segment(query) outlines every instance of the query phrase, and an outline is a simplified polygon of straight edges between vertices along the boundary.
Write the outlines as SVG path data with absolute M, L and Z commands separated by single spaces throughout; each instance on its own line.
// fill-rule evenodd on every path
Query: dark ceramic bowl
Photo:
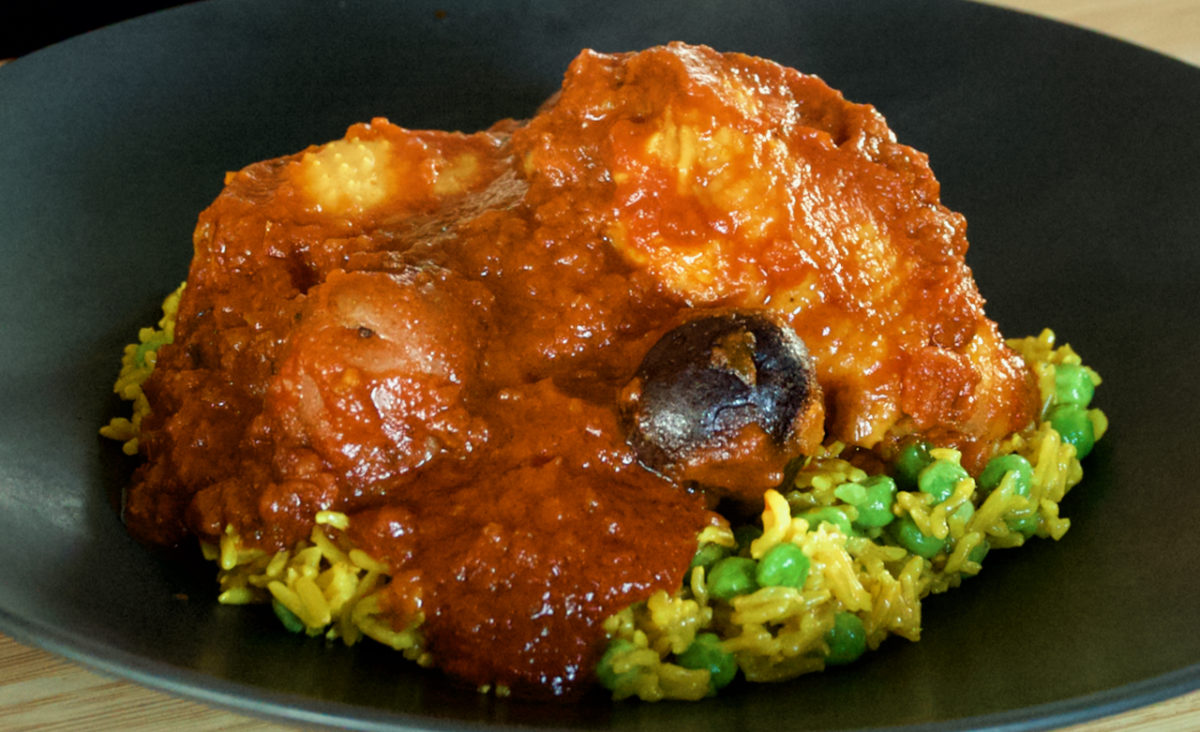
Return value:
M 1200 69 L 1090 33 L 991 7 L 955 2 L 698 1 L 638 2 L 435 2 L 223 0 L 186 6 L 103 29 L 39 51 L 0 69 L 0 295 L 3 335 L 0 383 L 0 630 L 110 673 L 185 696 L 287 721 L 359 727 L 792 728 L 1050 726 L 1117 711 L 1200 687 L 1200 636 L 1194 625 L 1200 598 L 1200 453 L 1197 449 L 1200 245 Z M 114 506 L 132 465 L 95 431 L 117 408 L 109 389 L 122 345 L 156 316 L 157 302 L 186 275 L 195 216 L 218 193 L 224 171 L 340 136 L 348 125 L 380 114 L 406 126 L 477 130 L 498 118 L 527 116 L 556 88 L 566 64 L 580 49 L 631 50 L 676 39 L 761 55 L 821 76 L 852 100 L 874 103 L 903 141 L 929 153 L 947 204 L 968 216 L 972 264 L 992 316 L 1009 335 L 1032 334 L 1049 324 L 1106 377 L 1097 397 L 1114 427 L 1086 463 L 1086 477 L 1062 505 L 1074 526 L 1061 542 L 1037 541 L 1019 551 L 993 553 L 982 576 L 926 603 L 923 641 L 892 640 L 858 665 L 776 686 L 734 688 L 718 699 L 694 704 L 611 703 L 597 696 L 571 707 L 494 700 L 399 663 L 376 646 L 332 647 L 283 633 L 267 611 L 217 606 L 211 567 L 146 550 L 126 537 Z

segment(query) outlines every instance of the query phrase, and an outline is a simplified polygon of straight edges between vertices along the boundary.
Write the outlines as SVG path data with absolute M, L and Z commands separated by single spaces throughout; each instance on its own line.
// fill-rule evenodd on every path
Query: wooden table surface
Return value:
M 101 675 L 41 650 L 23 645 L 0 633 L 0 729 L 173 730 L 246 730 L 252 732 L 284 731 L 291 728 L 216 709 Z M 1200 67 L 1200 0 L 986 0 L 992 4 L 1012 7 L 1096 30 L 1154 49 Z M 1119 730 L 1200 730 L 1200 691 L 1071 728 L 1069 732 L 1115 732 Z

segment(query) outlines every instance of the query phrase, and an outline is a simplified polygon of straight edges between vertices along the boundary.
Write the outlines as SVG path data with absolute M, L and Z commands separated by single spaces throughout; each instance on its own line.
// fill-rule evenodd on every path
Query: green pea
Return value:
M 890 528 L 893 537 L 898 544 L 912 553 L 930 560 L 944 548 L 945 541 L 922 533 L 910 517 L 906 515 L 899 518 Z
M 918 476 L 918 486 L 921 491 L 934 497 L 937 503 L 943 502 L 951 496 L 960 481 L 969 478 L 969 474 L 962 466 L 947 460 L 936 460 L 922 469 Z
M 713 543 L 705 543 L 699 547 L 688 568 L 688 576 L 697 567 L 704 567 L 706 574 L 710 571 L 711 567 L 718 561 L 730 555 L 730 549 L 721 545 Z
M 954 511 L 950 516 L 951 519 L 954 519 L 964 525 L 973 517 L 975 510 L 973 505 L 969 502 L 965 502 Z
M 616 657 L 635 649 L 635 645 L 629 640 L 622 638 L 617 638 L 611 642 L 602 656 L 596 667 L 596 676 L 598 681 L 608 689 L 615 691 L 618 687 L 632 682 L 637 677 L 637 668 L 631 668 L 619 674 L 614 671 L 613 664 Z
M 761 527 L 747 524 L 735 528 L 733 532 L 737 547 L 739 552 L 748 549 L 749 545 L 762 535 L 763 531 Z
M 785 586 L 799 589 L 803 586 L 810 570 L 810 560 L 799 547 L 793 544 L 781 544 L 774 547 L 764 555 L 758 564 L 755 576 L 758 586 Z
M 929 453 L 930 445 L 924 442 L 913 442 L 901 449 L 894 462 L 894 469 L 896 481 L 906 488 L 916 487 L 918 474 L 933 460 Z
M 1094 428 L 1084 409 L 1074 404 L 1065 404 L 1056 407 L 1052 410 L 1048 418 L 1051 425 L 1060 435 L 1064 441 L 1075 446 L 1077 458 L 1082 459 L 1091 452 L 1095 442 Z
M 984 559 L 990 551 L 990 544 L 987 540 L 983 540 L 978 544 L 969 552 L 967 557 L 969 561 L 981 564 Z
M 1014 495 L 1018 495 L 1028 498 L 1030 494 L 1033 473 L 1031 465 L 1027 459 L 1014 453 L 991 458 L 980 475 L 978 484 L 982 492 L 990 493 L 999 486 L 1006 474 L 1011 472 L 1015 473 L 1012 482 Z
M 1016 531 L 1028 538 L 1032 537 L 1036 532 L 1039 522 L 1038 513 L 1034 512 L 1026 516 L 1018 517 L 1006 518 L 1005 522 L 1011 530 Z
M 750 558 L 733 556 L 722 559 L 712 566 L 712 570 L 708 577 L 708 588 L 710 595 L 720 600 L 729 601 L 737 596 L 751 593 L 759 588 L 755 578 L 756 572 L 756 561 Z
M 723 649 L 719 637 L 712 633 L 700 633 L 684 652 L 676 656 L 676 661 L 680 666 L 690 669 L 705 669 L 709 671 L 710 693 L 714 693 L 730 683 L 736 675 L 738 667 L 734 656 Z
M 869 478 L 861 484 L 865 493 L 865 499 L 856 505 L 858 516 L 854 523 L 858 526 L 866 528 L 876 528 L 888 525 L 894 520 L 895 516 L 892 509 L 897 488 L 895 481 L 891 477 L 881 475 Z
M 1055 403 L 1060 404 L 1073 404 L 1085 408 L 1090 402 L 1094 394 L 1095 387 L 1088 373 L 1081 365 L 1073 364 L 1057 364 L 1055 368 Z
M 847 536 L 858 535 L 858 532 L 853 529 L 849 518 L 845 512 L 833 506 L 829 506 L 811 510 L 800 515 L 807 520 L 811 529 L 815 529 L 822 523 L 828 523 L 834 526 Z
M 840 612 L 835 615 L 833 627 L 825 634 L 824 639 L 829 648 L 825 661 L 827 665 L 845 665 L 858 659 L 866 651 L 866 632 L 862 621 L 858 616 L 848 612 Z
M 299 633 L 305 631 L 305 626 L 302 620 L 278 600 L 273 598 L 272 601 L 272 609 L 277 617 L 288 631 L 294 633 Z

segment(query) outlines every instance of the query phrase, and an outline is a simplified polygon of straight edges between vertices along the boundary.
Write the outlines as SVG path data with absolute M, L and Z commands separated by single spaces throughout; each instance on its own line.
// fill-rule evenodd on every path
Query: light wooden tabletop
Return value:
M 290 728 L 216 709 L 102 675 L 0 634 L 0 729 L 175 730 L 246 730 L 252 732 L 282 731 Z M 1107 33 L 1200 66 L 1200 0 L 986 0 L 990 3 L 1031 12 Z M 1114 732 L 1121 730 L 1200 730 L 1200 691 L 1071 728 L 1070 732 Z

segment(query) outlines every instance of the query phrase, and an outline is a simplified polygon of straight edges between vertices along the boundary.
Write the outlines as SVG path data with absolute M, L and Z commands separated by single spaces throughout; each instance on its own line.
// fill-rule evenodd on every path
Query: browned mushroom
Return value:
M 824 407 L 812 362 L 804 343 L 784 321 L 766 313 L 728 312 L 701 316 L 671 329 L 647 352 L 637 372 L 621 394 L 620 407 L 627 436 L 644 466 L 677 482 L 698 484 L 714 495 L 759 500 L 764 489 L 778 485 L 787 461 L 820 444 Z

